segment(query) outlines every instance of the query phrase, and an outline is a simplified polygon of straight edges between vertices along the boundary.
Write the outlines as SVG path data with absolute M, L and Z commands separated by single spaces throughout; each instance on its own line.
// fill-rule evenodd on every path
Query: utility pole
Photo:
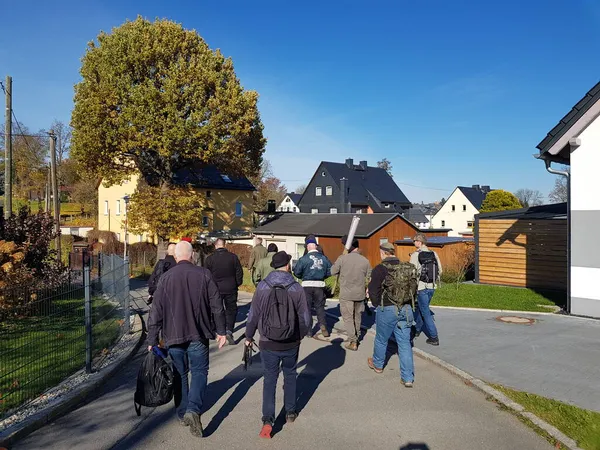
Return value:
M 56 136 L 53 130 L 49 130 L 50 140 L 50 167 L 52 190 L 55 225 L 56 239 L 56 249 L 58 252 L 60 259 L 61 255 L 60 252 L 61 248 L 60 241 L 60 200 L 58 190 L 57 170 L 56 151 Z
M 11 218 L 12 210 L 12 177 L 13 173 L 12 168 L 12 77 L 6 75 L 6 88 L 5 135 L 5 182 L 4 205 L 4 215 L 5 219 Z
M 48 168 L 47 179 L 46 183 L 45 196 L 45 212 L 50 213 L 51 211 L 51 173 L 50 168 Z

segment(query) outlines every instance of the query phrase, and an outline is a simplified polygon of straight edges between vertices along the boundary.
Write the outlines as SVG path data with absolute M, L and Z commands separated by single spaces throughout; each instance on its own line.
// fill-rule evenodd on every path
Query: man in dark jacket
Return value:
M 412 387 L 414 380 L 414 368 L 412 348 L 410 340 L 411 336 L 411 329 L 414 321 L 413 310 L 413 305 L 418 283 L 416 268 L 410 262 L 400 262 L 396 256 L 393 244 L 385 243 L 380 246 L 380 254 L 383 261 L 372 272 L 368 287 L 370 300 L 376 308 L 376 335 L 375 339 L 373 357 L 368 359 L 368 366 L 377 373 L 383 372 L 388 341 L 393 333 L 395 337 L 399 353 L 401 380 L 405 387 Z
M 156 289 L 161 276 L 171 268 L 176 266 L 176 262 L 174 257 L 175 249 L 175 243 L 169 243 L 167 247 L 167 255 L 162 259 L 157 262 L 150 277 L 148 281 L 148 292 L 149 296 L 147 302 L 150 306 L 153 300 L 153 296 Z
M 253 298 L 247 322 L 245 345 L 249 346 L 253 345 L 253 339 L 258 327 L 260 334 L 259 346 L 264 370 L 263 399 L 262 412 L 263 427 L 259 437 L 270 438 L 275 418 L 275 402 L 276 388 L 279 372 L 283 370 L 284 384 L 284 404 L 287 422 L 291 424 L 296 418 L 296 394 L 297 366 L 300 342 L 303 337 L 307 335 L 311 322 L 311 317 L 303 288 L 296 282 L 290 272 L 290 263 L 291 256 L 283 251 L 274 254 L 271 265 L 275 269 L 258 286 Z M 294 312 L 294 323 L 286 322 L 294 332 L 292 337 L 283 341 L 270 340 L 265 336 L 269 334 L 265 329 L 265 315 L 272 300 L 271 293 L 275 286 L 281 286 L 285 288 L 284 292 L 277 293 L 287 295 L 286 299 Z
M 238 288 L 243 282 L 243 270 L 241 264 L 237 255 L 228 251 L 225 247 L 225 241 L 220 238 L 215 241 L 215 252 L 207 257 L 205 263 L 206 268 L 211 272 L 220 292 L 225 309 L 227 340 L 230 345 L 235 345 L 235 341 L 233 337 L 233 331 L 235 324 L 238 310 L 237 306 L 238 294 Z
M 209 340 L 215 338 L 213 327 L 216 327 L 216 338 L 220 348 L 225 344 L 225 316 L 221 297 L 210 272 L 203 268 L 193 265 L 191 261 L 193 252 L 191 244 L 183 241 L 175 246 L 175 258 L 178 264 L 162 277 L 155 293 L 153 306 L 150 311 L 148 323 L 148 351 L 152 351 L 152 346 L 158 345 L 158 335 L 160 331 L 173 361 L 176 376 L 181 377 L 182 397 L 176 412 L 181 422 L 190 427 L 191 433 L 201 438 L 203 432 L 200 415 L 203 404 L 203 399 L 207 384 L 209 361 Z M 188 386 L 188 372 L 192 374 L 191 385 Z
M 298 260 L 293 270 L 294 275 L 298 278 L 302 280 L 302 286 L 305 292 L 309 306 L 315 309 L 320 328 L 324 337 L 329 337 L 330 334 L 327 327 L 325 308 L 326 299 L 325 288 L 326 285 L 324 280 L 331 275 L 331 269 L 332 265 L 328 258 L 318 251 L 316 239 L 311 235 L 306 240 L 308 253 Z M 312 321 L 311 328 L 308 335 L 312 335 Z

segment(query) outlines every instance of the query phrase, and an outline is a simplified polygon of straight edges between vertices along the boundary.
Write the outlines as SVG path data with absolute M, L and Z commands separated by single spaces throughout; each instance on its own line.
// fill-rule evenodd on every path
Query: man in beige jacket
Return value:
M 366 285 L 371 273 L 371 267 L 369 261 L 358 252 L 359 240 L 354 240 L 348 254 L 344 254 L 339 257 L 331 269 L 331 275 L 339 275 L 340 297 L 339 302 L 342 315 L 348 337 L 348 342 L 344 348 L 354 351 L 358 350 L 358 344 L 360 333 L 362 314 L 364 310 L 364 302 L 366 295 Z M 341 243 L 345 244 L 344 238 Z

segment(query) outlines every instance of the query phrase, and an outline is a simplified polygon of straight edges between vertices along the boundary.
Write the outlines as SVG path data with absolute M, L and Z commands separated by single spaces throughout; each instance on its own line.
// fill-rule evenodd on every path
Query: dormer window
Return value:
M 232 182 L 229 176 L 227 175 L 221 174 L 221 176 L 222 180 L 226 182 L 227 183 L 232 183 Z

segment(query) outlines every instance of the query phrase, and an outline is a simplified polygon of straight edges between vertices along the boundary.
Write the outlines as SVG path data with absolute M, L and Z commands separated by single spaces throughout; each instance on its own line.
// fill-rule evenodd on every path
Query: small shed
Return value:
M 464 258 L 466 250 L 471 249 L 471 279 L 472 277 L 472 250 L 474 243 L 473 238 L 465 237 L 434 236 L 428 238 L 427 245 L 430 249 L 436 252 L 442 265 L 442 269 L 456 266 L 459 263 L 458 258 Z M 402 261 L 408 261 L 411 255 L 415 250 L 413 239 L 403 239 L 395 241 L 396 247 L 396 256 Z
M 567 290 L 568 261 L 567 230 L 567 203 L 561 203 L 507 211 L 480 214 L 476 216 L 475 227 L 476 257 L 476 282 L 487 284 L 497 284 L 542 289 Z
M 282 214 L 254 230 L 254 234 L 263 238 L 263 244 L 274 243 L 278 245 L 279 250 L 285 250 L 295 259 L 303 255 L 304 249 L 304 237 L 310 234 L 315 234 L 326 255 L 330 260 L 335 261 L 343 252 L 344 248 L 341 242 L 341 237 L 348 233 L 354 214 L 313 214 L 298 213 L 294 214 Z M 384 242 L 394 242 L 400 239 L 411 238 L 418 232 L 424 233 L 428 236 L 447 236 L 448 229 L 434 229 L 420 230 L 412 223 L 397 213 L 377 213 L 373 214 L 362 214 L 355 237 L 358 238 L 360 251 L 370 262 L 373 267 L 380 262 L 379 246 Z

